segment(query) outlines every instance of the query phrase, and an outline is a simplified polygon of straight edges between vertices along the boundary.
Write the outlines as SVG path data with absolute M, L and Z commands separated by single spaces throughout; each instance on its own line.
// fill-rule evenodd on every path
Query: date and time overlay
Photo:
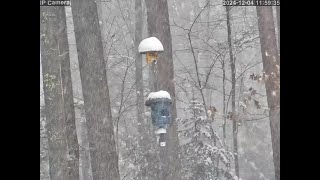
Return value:
M 223 6 L 280 6 L 280 0 L 223 0 L 222 3 Z M 70 0 L 40 0 L 40 6 L 69 6 L 71 5 Z
M 222 5 L 225 6 L 280 6 L 280 0 L 223 0 Z

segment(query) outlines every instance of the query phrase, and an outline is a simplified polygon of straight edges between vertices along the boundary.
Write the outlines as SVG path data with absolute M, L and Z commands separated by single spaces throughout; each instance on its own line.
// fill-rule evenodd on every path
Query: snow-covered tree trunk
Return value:
M 71 0 L 72 10 L 75 32 L 80 73 L 81 78 L 85 110 L 88 132 L 88 136 L 91 159 L 92 171 L 93 180 L 101 180 L 110 179 L 115 180 L 119 179 L 118 160 L 118 156 L 116 148 L 113 124 L 111 114 L 109 94 L 106 72 L 106 68 L 103 53 L 103 48 L 96 3 L 92 0 Z
M 42 6 L 40 9 L 40 22 L 41 24 L 40 29 L 41 51 L 42 67 L 45 104 L 48 144 L 49 150 L 49 169 L 50 179 L 53 180 L 69 179 L 68 174 L 67 143 L 63 96 L 63 92 L 61 74 L 61 62 L 67 58 L 69 58 L 68 53 L 68 49 L 66 37 L 65 11 L 63 7 L 48 7 Z M 66 46 L 62 44 L 66 42 Z
M 161 160 L 161 165 L 162 179 L 172 179 L 179 180 L 180 178 L 181 163 L 178 155 L 179 153 L 179 144 L 177 132 L 177 125 L 176 121 L 177 114 L 176 109 L 175 92 L 175 88 L 173 80 L 174 76 L 174 71 L 172 55 L 172 44 L 170 28 L 169 24 L 169 20 L 168 7 L 167 0 L 146 0 L 147 14 L 148 32 L 149 36 L 153 36 L 158 38 L 162 43 L 164 48 L 164 52 L 160 53 L 158 59 L 156 66 L 158 71 L 157 76 L 158 90 L 164 90 L 169 92 L 172 98 L 173 102 L 171 113 L 172 120 L 171 124 L 168 128 L 167 133 L 167 143 L 166 147 L 161 148 L 160 156 Z
M 228 6 L 226 6 L 227 23 L 228 39 L 229 54 L 230 58 L 231 72 L 232 78 L 231 76 L 232 86 L 231 92 L 232 110 L 232 114 L 231 118 L 233 125 L 232 124 L 233 134 L 233 145 L 234 153 L 235 171 L 237 176 L 239 177 L 239 170 L 238 151 L 238 147 L 237 132 L 237 128 L 236 109 L 236 103 L 235 99 L 236 93 L 236 80 L 235 76 L 236 74 L 235 63 L 235 59 L 233 55 L 232 46 L 232 40 L 231 36 L 232 36 L 231 32 L 230 13 L 230 7 Z
M 258 18 L 258 22 L 260 38 L 261 50 L 263 63 L 263 67 L 265 74 L 265 81 L 267 97 L 269 112 L 270 125 L 272 142 L 273 156 L 274 165 L 275 169 L 275 179 L 278 180 L 280 179 L 280 62 L 279 58 L 278 53 L 273 15 L 271 6 L 258 6 L 256 7 Z

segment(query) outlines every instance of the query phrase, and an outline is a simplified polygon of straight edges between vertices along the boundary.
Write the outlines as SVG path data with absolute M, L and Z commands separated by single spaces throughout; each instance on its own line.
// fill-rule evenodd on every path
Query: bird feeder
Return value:
M 172 101 L 168 92 L 164 91 L 159 91 L 157 92 L 153 92 L 149 94 L 148 99 L 145 103 L 145 105 L 151 107 L 151 113 L 152 123 L 154 127 L 159 128 L 165 128 L 170 124 L 171 120 L 170 110 L 172 102 Z
M 139 49 L 139 53 L 144 54 L 146 54 L 146 60 L 148 64 L 150 64 L 156 61 L 157 61 L 158 57 L 158 53 L 163 51 L 163 46 L 161 42 L 155 37 L 150 37 L 141 41 L 138 48 Z
M 157 60 L 158 56 L 158 52 L 147 52 L 146 55 L 146 59 L 148 64 L 150 64 L 155 61 Z

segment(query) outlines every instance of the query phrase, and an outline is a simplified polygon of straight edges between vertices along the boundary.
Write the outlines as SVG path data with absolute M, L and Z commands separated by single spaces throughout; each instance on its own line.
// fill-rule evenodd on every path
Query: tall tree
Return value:
M 73 94 L 68 94 L 71 87 L 68 80 L 70 77 L 66 72 L 68 67 L 64 67 L 69 61 L 68 47 L 66 27 L 66 20 L 64 7 L 48 7 L 42 6 L 40 9 L 40 18 L 41 24 L 40 29 L 42 66 L 44 90 L 47 127 L 49 152 L 50 180 L 69 179 L 79 178 L 78 170 L 78 156 L 77 151 L 72 143 L 76 143 L 78 146 L 76 135 L 69 131 L 75 131 L 75 127 L 72 121 L 72 113 L 75 109 L 68 105 L 74 101 L 65 96 L 71 95 Z M 68 161 L 68 147 L 73 156 L 72 161 Z M 66 127 L 66 123 L 72 126 L 70 127 Z M 71 140 L 69 145 L 68 140 Z M 67 135 L 67 133 L 72 133 Z
M 76 121 L 77 132 L 78 136 L 79 148 L 79 180 L 92 180 L 92 175 L 90 157 L 89 146 L 86 123 L 85 119 L 82 115 L 84 111 L 83 106 L 77 103 L 75 107 Z M 70 6 L 65 6 L 66 15 L 67 29 L 69 47 L 70 63 L 70 69 L 78 69 L 70 72 L 73 79 L 73 92 L 74 98 L 78 98 L 83 99 L 82 95 L 82 91 L 80 79 L 80 74 L 78 70 L 79 69 L 78 60 L 74 31 L 74 26 L 72 16 L 72 11 Z
M 141 55 L 137 50 L 135 55 L 136 79 L 136 85 L 137 105 L 137 118 L 139 121 L 143 121 L 144 105 L 143 85 L 142 65 L 142 57 Z M 138 47 L 142 39 L 143 20 L 142 5 L 142 0 L 135 0 L 135 40 L 134 38 L 135 47 Z
M 231 72 L 231 77 L 232 87 L 231 92 L 232 110 L 232 114 L 231 118 L 233 125 L 232 124 L 233 134 L 233 144 L 234 154 L 235 168 L 236 174 L 239 178 L 239 170 L 238 151 L 238 147 L 237 132 L 237 128 L 236 109 L 236 103 L 235 99 L 236 93 L 236 79 L 235 77 L 236 73 L 235 64 L 235 60 L 232 49 L 232 40 L 231 36 L 232 36 L 231 32 L 230 13 L 230 6 L 226 6 L 227 25 L 228 37 L 228 43 L 230 60 Z
M 174 71 L 172 53 L 172 42 L 169 21 L 168 7 L 167 0 L 146 0 L 147 13 L 148 35 L 156 37 L 163 43 L 164 52 L 159 54 L 158 61 L 156 65 L 157 71 L 156 77 L 157 87 L 161 90 L 165 90 L 169 92 L 173 100 L 172 111 L 171 109 L 172 120 L 172 124 L 168 127 L 167 138 L 167 146 L 161 149 L 160 155 L 161 161 L 161 173 L 162 179 L 180 179 L 181 162 L 178 155 L 179 151 L 179 144 L 177 132 L 177 124 L 175 120 L 177 116 L 175 96 L 175 88 L 173 80 L 174 76 Z
M 280 53 L 280 6 L 275 6 L 274 9 L 276 15 L 275 18 L 277 18 L 273 21 L 276 21 L 277 30 L 278 40 L 277 38 L 278 42 L 277 41 L 278 45 L 278 49 Z M 279 1 L 280 3 L 280 0 Z
M 114 136 L 114 129 L 111 114 L 109 93 L 107 81 L 106 68 L 105 62 L 103 56 L 103 49 L 101 35 L 97 10 L 97 6 L 94 0 L 71 0 L 74 23 L 80 73 L 84 100 L 84 104 L 88 131 L 88 135 L 91 159 L 92 171 L 93 180 L 119 179 L 118 158 Z
M 137 175 L 139 179 L 146 179 L 146 180 L 155 178 L 155 174 L 153 170 L 154 169 L 152 160 L 152 156 L 149 151 L 151 150 L 150 144 L 152 141 L 150 134 L 150 126 L 147 121 L 148 119 L 144 117 L 144 101 L 143 78 L 142 55 L 136 50 L 135 59 L 135 67 L 136 91 L 137 113 L 137 120 L 139 135 L 141 136 L 139 139 L 139 146 L 141 147 L 140 152 L 144 153 L 140 157 L 140 161 L 138 162 L 139 170 L 138 175 Z M 136 49 L 142 40 L 143 20 L 143 15 L 142 0 L 135 0 L 135 37 L 134 42 Z
M 74 104 L 73 97 L 72 81 L 71 76 L 70 62 L 69 51 L 69 47 L 67 35 L 66 16 L 65 14 L 63 23 L 64 29 L 63 38 L 61 39 L 61 43 L 60 48 L 65 49 L 67 54 L 61 58 L 61 79 L 62 81 L 64 109 L 66 126 L 66 130 L 68 149 L 68 176 L 72 179 L 79 179 L 79 145 L 77 136 L 76 123 Z
M 278 54 L 274 22 L 273 18 L 272 7 L 266 6 L 256 6 L 257 13 L 261 48 L 263 66 L 265 77 L 265 82 L 267 98 L 269 110 L 269 114 L 271 134 L 272 142 L 273 154 L 273 158 L 275 170 L 275 179 L 278 180 L 280 179 L 280 62 Z
M 223 97 L 223 141 L 225 147 L 226 144 L 226 124 L 227 120 L 226 111 L 226 73 L 225 60 L 223 59 L 222 58 L 221 63 L 223 76 L 222 79 L 222 87 L 223 91 L 222 89 Z
M 77 129 L 78 138 L 79 146 L 79 180 L 92 180 L 91 165 L 90 159 L 89 144 L 87 132 L 87 128 L 85 119 L 82 115 L 84 111 L 84 107 L 78 103 L 80 102 L 75 102 L 76 125 Z M 79 69 L 77 49 L 76 46 L 76 42 L 74 34 L 74 28 L 73 23 L 71 6 L 65 6 L 68 37 L 69 46 L 70 64 L 70 68 L 77 70 L 71 71 L 71 75 L 73 79 L 72 87 L 73 93 L 75 99 L 83 99 L 82 95 L 82 91 L 80 79 L 80 74 L 78 70 Z
M 276 13 L 277 19 L 278 33 L 278 48 L 280 52 L 280 6 L 276 6 Z M 280 3 L 280 0 L 279 1 Z
M 104 2 L 98 1 L 96 1 L 97 6 L 97 10 L 99 21 L 100 29 L 101 33 L 101 37 L 103 46 L 103 51 L 104 59 L 107 59 L 107 53 L 108 49 L 106 48 L 106 44 L 108 40 L 105 32 L 106 32 L 107 26 L 106 27 L 107 22 L 107 18 L 105 14 L 106 14 L 104 6 Z

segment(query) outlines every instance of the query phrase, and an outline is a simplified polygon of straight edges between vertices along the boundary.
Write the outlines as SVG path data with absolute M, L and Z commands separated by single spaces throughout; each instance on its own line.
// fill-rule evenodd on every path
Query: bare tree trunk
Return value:
M 94 180 L 101 180 L 110 179 L 115 180 L 119 179 L 118 158 L 114 136 L 114 129 L 111 114 L 109 93 L 106 72 L 105 62 L 103 56 L 103 48 L 96 3 L 92 0 L 71 0 L 72 11 L 75 29 L 75 34 L 78 53 L 78 57 L 81 80 L 84 100 L 84 104 L 87 124 L 92 170 L 92 175 Z
M 89 145 L 85 118 L 82 116 L 84 109 L 80 108 L 81 109 L 75 108 L 75 115 L 78 141 L 79 145 L 79 180 L 92 180 L 92 175 L 90 158 Z M 70 63 L 71 75 L 73 83 L 72 86 L 74 98 L 78 98 L 83 99 L 80 79 L 80 75 L 78 71 L 72 69 L 79 69 L 78 60 L 78 56 L 76 46 L 74 31 L 74 27 L 72 15 L 72 11 L 70 6 L 65 6 L 67 27 L 68 41 L 69 47 Z
M 78 125 L 80 133 L 78 133 L 79 135 L 79 144 L 81 144 L 80 149 L 79 147 L 80 153 L 79 153 L 80 155 L 79 161 L 81 172 L 80 170 L 81 175 L 79 179 L 80 180 L 92 180 L 92 173 L 91 160 L 90 155 L 88 138 L 87 127 L 86 122 L 84 117 L 82 121 L 81 119 Z
M 108 40 L 107 37 L 106 33 L 107 29 L 107 18 L 105 12 L 104 4 L 102 4 L 106 2 L 101 2 L 101 0 L 97 0 L 99 1 L 95 1 L 97 5 L 97 10 L 100 28 L 101 33 L 101 37 L 103 50 L 103 54 L 104 60 L 108 59 L 108 53 L 107 55 L 108 49 L 106 48 L 106 44 Z
M 46 127 L 45 110 L 43 86 L 42 66 L 41 59 L 41 55 L 40 58 L 40 179 L 43 180 L 50 180 L 49 170 L 48 143 L 47 131 Z
M 227 119 L 226 114 L 226 89 L 225 91 L 226 85 L 226 76 L 225 67 L 225 63 L 224 59 L 222 59 L 222 63 L 223 79 L 222 77 L 223 85 L 223 123 L 224 121 L 223 126 L 223 135 L 224 145 L 226 145 L 226 117 Z
M 280 179 L 280 62 L 278 54 L 275 30 L 273 18 L 272 7 L 266 6 L 257 7 L 258 23 L 259 29 L 261 49 L 263 63 L 263 67 L 265 74 L 266 78 L 265 82 L 269 112 L 270 125 L 272 142 L 273 154 L 273 158 L 275 170 L 275 179 L 278 180 Z
M 144 100 L 143 79 L 142 56 L 137 50 L 135 56 L 136 80 L 136 86 L 137 108 L 137 119 L 139 135 L 140 135 L 139 142 L 140 148 L 139 152 L 142 152 L 139 157 L 140 157 L 140 161 L 138 162 L 139 170 L 137 173 L 138 179 L 143 180 L 154 179 L 156 178 L 156 174 L 154 170 L 155 169 L 152 159 L 156 155 L 151 152 L 152 148 L 151 143 L 153 143 L 152 138 L 151 129 L 147 119 L 144 115 Z M 142 40 L 143 21 L 143 17 L 142 0 L 135 0 L 135 41 L 134 39 L 135 46 L 133 47 L 137 48 Z M 150 81 L 152 83 L 156 81 Z
M 47 127 L 47 131 L 49 152 L 49 169 L 50 179 L 53 180 L 69 179 L 68 174 L 67 147 L 66 128 L 64 110 L 62 80 L 61 79 L 61 63 L 65 58 L 69 58 L 68 53 L 68 46 L 62 45 L 62 43 L 66 43 L 65 11 L 63 7 L 48 7 L 42 6 L 40 9 L 40 20 L 41 24 L 40 28 L 41 46 L 41 51 L 42 67 L 44 91 Z
M 239 171 L 238 152 L 237 132 L 237 128 L 236 109 L 235 99 L 236 93 L 236 80 L 235 76 L 236 74 L 235 63 L 235 59 L 233 55 L 232 48 L 231 30 L 230 17 L 230 7 L 226 5 L 227 23 L 228 37 L 228 41 L 230 60 L 231 69 L 232 79 L 232 90 L 231 94 L 232 98 L 232 117 L 231 117 L 233 125 L 233 146 L 234 152 L 235 168 L 236 174 L 238 177 L 239 179 Z
M 280 6 L 276 6 L 276 13 L 277 19 L 278 33 L 278 49 L 280 53 Z M 280 3 L 280 0 L 279 1 Z
M 142 56 L 137 50 L 136 52 L 135 58 L 136 78 L 136 86 L 137 106 L 137 118 L 139 122 L 140 128 L 144 128 L 146 123 L 144 121 L 144 104 L 143 85 L 142 64 Z M 135 0 L 135 38 L 134 43 L 135 41 L 135 47 L 137 48 L 142 40 L 142 34 L 143 24 L 142 19 L 143 21 L 142 6 L 142 0 Z M 142 133 L 146 131 L 140 131 Z
M 71 75 L 70 62 L 69 53 L 68 51 L 67 55 L 62 57 L 61 62 L 61 76 L 62 80 L 64 108 L 66 125 L 66 130 L 68 149 L 68 174 L 71 179 L 79 179 L 79 145 L 77 135 L 75 113 L 73 97 L 72 82 Z M 69 51 L 69 46 L 68 42 L 66 21 L 62 21 L 65 28 L 65 33 L 64 33 L 60 48 L 65 49 Z M 66 20 L 66 15 L 64 17 Z
M 162 169 L 162 179 L 173 179 L 177 180 L 181 179 L 180 174 L 181 167 L 181 163 L 180 159 L 178 155 L 179 151 L 179 144 L 177 132 L 177 124 L 175 120 L 177 116 L 175 96 L 175 89 L 173 80 L 174 76 L 174 71 L 172 55 L 172 44 L 170 28 L 169 24 L 169 20 L 168 7 L 167 0 L 146 0 L 147 14 L 148 30 L 149 36 L 153 36 L 158 38 L 163 44 L 164 48 L 164 52 L 159 54 L 158 63 L 157 61 L 156 67 L 158 71 L 157 78 L 157 82 L 159 85 L 159 90 L 165 90 L 169 92 L 173 100 L 172 111 L 171 109 L 172 120 L 172 124 L 168 127 L 167 136 L 167 146 L 162 148 L 160 154 Z

